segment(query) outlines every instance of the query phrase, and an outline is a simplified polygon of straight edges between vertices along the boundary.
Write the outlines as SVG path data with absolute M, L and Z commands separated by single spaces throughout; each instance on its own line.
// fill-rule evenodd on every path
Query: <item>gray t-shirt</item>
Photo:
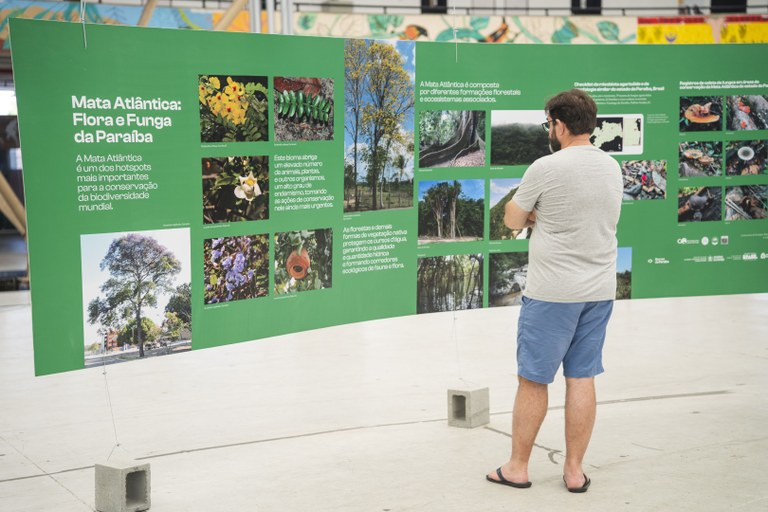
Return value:
M 527 287 L 524 294 L 530 298 L 552 302 L 585 302 L 615 299 L 617 246 L 616 229 L 619 218 L 623 192 L 623 182 L 619 165 L 616 160 L 590 144 L 566 148 L 537 160 L 527 169 L 513 200 L 524 211 L 536 211 L 537 218 L 529 244 L 529 262 Z

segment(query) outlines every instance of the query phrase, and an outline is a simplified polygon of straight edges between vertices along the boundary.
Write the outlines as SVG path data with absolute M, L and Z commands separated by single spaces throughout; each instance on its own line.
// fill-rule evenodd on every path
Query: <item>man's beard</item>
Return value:
M 558 151 L 562 148 L 560 141 L 557 138 L 553 126 L 553 128 L 549 133 L 549 148 L 552 154 Z

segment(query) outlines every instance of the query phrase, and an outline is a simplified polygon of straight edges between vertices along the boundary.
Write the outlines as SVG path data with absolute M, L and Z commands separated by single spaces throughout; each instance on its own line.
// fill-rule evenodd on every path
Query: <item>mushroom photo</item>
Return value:
M 704 176 L 717 176 L 722 175 L 722 142 L 716 141 L 710 141 L 706 142 L 681 142 L 679 145 L 679 174 L 681 178 Z
M 723 110 L 721 97 L 713 96 L 680 97 L 680 104 L 679 126 L 681 132 L 704 131 L 718 131 L 722 130 L 722 114 Z

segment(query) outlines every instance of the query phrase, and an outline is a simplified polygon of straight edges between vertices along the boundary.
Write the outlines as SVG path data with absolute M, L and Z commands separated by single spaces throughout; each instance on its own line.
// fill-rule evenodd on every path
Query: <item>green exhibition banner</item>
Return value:
M 529 163 L 549 153 L 543 105 L 556 92 L 576 87 L 589 91 L 599 106 L 599 120 L 591 141 L 620 162 L 625 188 L 618 236 L 617 299 L 768 292 L 768 221 L 766 215 L 768 140 L 768 67 L 768 47 L 759 45 L 622 46 L 495 45 L 363 40 L 135 28 L 12 19 L 11 36 L 28 214 L 35 370 L 40 375 L 211 347 L 333 325 L 404 315 L 519 304 L 526 285 L 529 230 L 514 231 L 503 226 L 503 207 L 513 196 Z

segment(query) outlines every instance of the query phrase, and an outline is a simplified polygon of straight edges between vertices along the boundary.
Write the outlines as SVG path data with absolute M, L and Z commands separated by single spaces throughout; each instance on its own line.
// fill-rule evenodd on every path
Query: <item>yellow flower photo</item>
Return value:
M 268 99 L 267 78 L 254 76 L 210 75 L 200 75 L 198 81 L 201 142 L 212 142 L 267 141 L 269 137 L 268 124 Z

